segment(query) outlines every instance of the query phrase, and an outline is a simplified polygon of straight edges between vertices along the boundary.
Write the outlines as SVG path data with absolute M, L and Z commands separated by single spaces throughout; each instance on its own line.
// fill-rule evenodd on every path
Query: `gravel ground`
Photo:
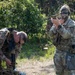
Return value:
M 52 60 L 49 60 L 41 62 L 36 60 L 37 61 L 32 60 L 34 61 L 29 60 L 26 62 L 21 62 L 21 63 L 17 65 L 17 70 L 21 71 L 26 73 L 26 75 L 55 75 L 54 69 L 54 65 Z

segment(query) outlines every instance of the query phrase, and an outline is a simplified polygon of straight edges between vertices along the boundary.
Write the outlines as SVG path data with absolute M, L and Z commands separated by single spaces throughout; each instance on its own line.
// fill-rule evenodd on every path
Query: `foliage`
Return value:
M 39 4 L 39 8 L 43 9 L 42 10 L 42 13 L 44 13 L 48 16 L 50 16 L 54 14 L 58 13 L 58 11 L 62 5 L 66 3 L 67 4 L 71 7 L 71 10 L 75 10 L 75 0 L 34 0 Z M 75 12 L 75 11 L 71 11 L 74 12 Z
M 49 44 L 48 49 L 44 49 L 45 45 L 45 43 L 39 43 L 41 44 L 37 43 L 26 43 L 23 47 L 19 57 L 19 59 L 24 59 L 25 58 L 32 59 L 43 60 L 40 58 L 47 58 L 45 59 L 52 58 L 54 53 L 55 47 L 51 44 L 49 42 L 48 46 Z
M 38 9 L 38 5 L 33 1 L 35 0 L 9 0 L 11 1 L 7 0 L 3 0 L 5 1 L 1 1 L 0 4 L 1 4 L 0 7 L 0 19 L 1 17 L 0 24 L 0 28 L 5 27 L 13 27 L 18 29 L 19 30 L 23 30 L 27 32 L 27 33 L 32 35 L 37 33 L 40 32 L 41 32 L 41 28 L 43 24 L 43 14 L 42 16 L 41 11 L 42 10 Z M 5 4 L 6 1 L 7 4 Z
M 74 20 L 75 18 L 74 16 L 73 16 L 75 12 L 74 13 L 75 7 L 75 0 L 0 0 L 0 28 L 7 27 L 11 27 L 15 28 L 19 30 L 23 30 L 23 31 L 27 32 L 29 38 L 28 42 L 30 42 L 23 47 L 23 52 L 22 53 L 24 54 L 21 54 L 21 58 L 24 57 L 28 56 L 27 57 L 29 58 L 34 56 L 36 57 L 41 56 L 50 57 L 48 56 L 54 52 L 54 50 L 53 52 L 54 46 L 52 50 L 51 45 L 50 48 L 46 51 L 45 51 L 42 49 L 45 44 L 48 43 L 49 38 L 47 38 L 46 29 L 47 21 L 48 20 L 44 18 L 48 18 L 49 16 L 49 19 L 51 15 L 58 13 L 58 11 L 61 5 L 63 5 L 65 3 L 69 4 L 72 9 L 71 8 L 72 14 L 71 18 L 72 17 Z M 26 52 L 24 52 L 25 49 Z
M 25 29 L 30 35 L 31 33 L 33 34 L 37 33 L 36 34 L 40 32 L 41 32 L 41 28 L 43 24 L 43 17 L 40 11 L 40 9 L 38 9 L 38 7 L 36 3 L 34 3 L 30 2 L 26 4 L 25 17 L 24 21 L 26 25 Z

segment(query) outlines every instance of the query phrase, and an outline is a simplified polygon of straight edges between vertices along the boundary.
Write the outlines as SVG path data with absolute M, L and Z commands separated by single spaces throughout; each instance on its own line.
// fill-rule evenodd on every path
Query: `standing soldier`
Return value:
M 16 59 L 21 50 L 22 45 L 26 42 L 27 36 L 27 34 L 23 31 L 17 31 L 11 28 L 4 28 L 0 30 L 0 74 L 1 75 L 1 74 L 4 75 L 8 75 L 6 73 L 4 74 L 1 73 L 4 73 L 3 68 L 1 63 L 3 62 L 1 61 L 5 61 L 6 63 L 7 70 L 12 72 L 16 69 L 15 68 Z M 11 75 L 13 75 L 12 73 Z M 10 75 L 10 74 L 9 73 L 9 75 Z
M 71 64 L 67 64 L 65 60 L 67 60 L 66 57 L 68 53 L 68 52 L 72 52 L 73 49 L 74 51 L 75 45 L 75 41 L 74 43 L 75 39 L 74 36 L 75 38 L 75 21 L 70 18 L 70 9 L 68 5 L 66 4 L 64 4 L 60 9 L 59 13 L 61 17 L 61 19 L 58 19 L 57 17 L 53 19 L 52 17 L 51 20 L 53 24 L 53 25 L 50 30 L 49 33 L 49 35 L 51 39 L 52 40 L 54 45 L 55 45 L 56 49 L 54 57 L 54 62 L 56 73 L 56 75 L 70 75 L 67 73 L 71 73 L 73 75 L 73 71 L 69 70 L 66 66 L 66 65 L 70 65 Z

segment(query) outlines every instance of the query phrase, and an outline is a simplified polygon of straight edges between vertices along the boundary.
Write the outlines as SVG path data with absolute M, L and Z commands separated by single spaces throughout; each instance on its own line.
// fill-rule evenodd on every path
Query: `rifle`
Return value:
M 11 54 L 11 59 L 12 65 L 11 65 L 14 71 L 15 67 L 15 62 L 16 64 L 15 58 L 15 54 Z

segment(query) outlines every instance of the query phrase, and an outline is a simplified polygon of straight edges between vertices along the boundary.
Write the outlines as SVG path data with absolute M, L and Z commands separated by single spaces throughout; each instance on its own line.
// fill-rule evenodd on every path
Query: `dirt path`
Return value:
M 26 73 L 26 75 L 55 75 L 54 69 L 54 65 L 52 60 L 48 60 L 43 62 L 37 61 L 30 61 L 24 62 L 18 65 L 17 64 L 17 69 L 21 71 Z

